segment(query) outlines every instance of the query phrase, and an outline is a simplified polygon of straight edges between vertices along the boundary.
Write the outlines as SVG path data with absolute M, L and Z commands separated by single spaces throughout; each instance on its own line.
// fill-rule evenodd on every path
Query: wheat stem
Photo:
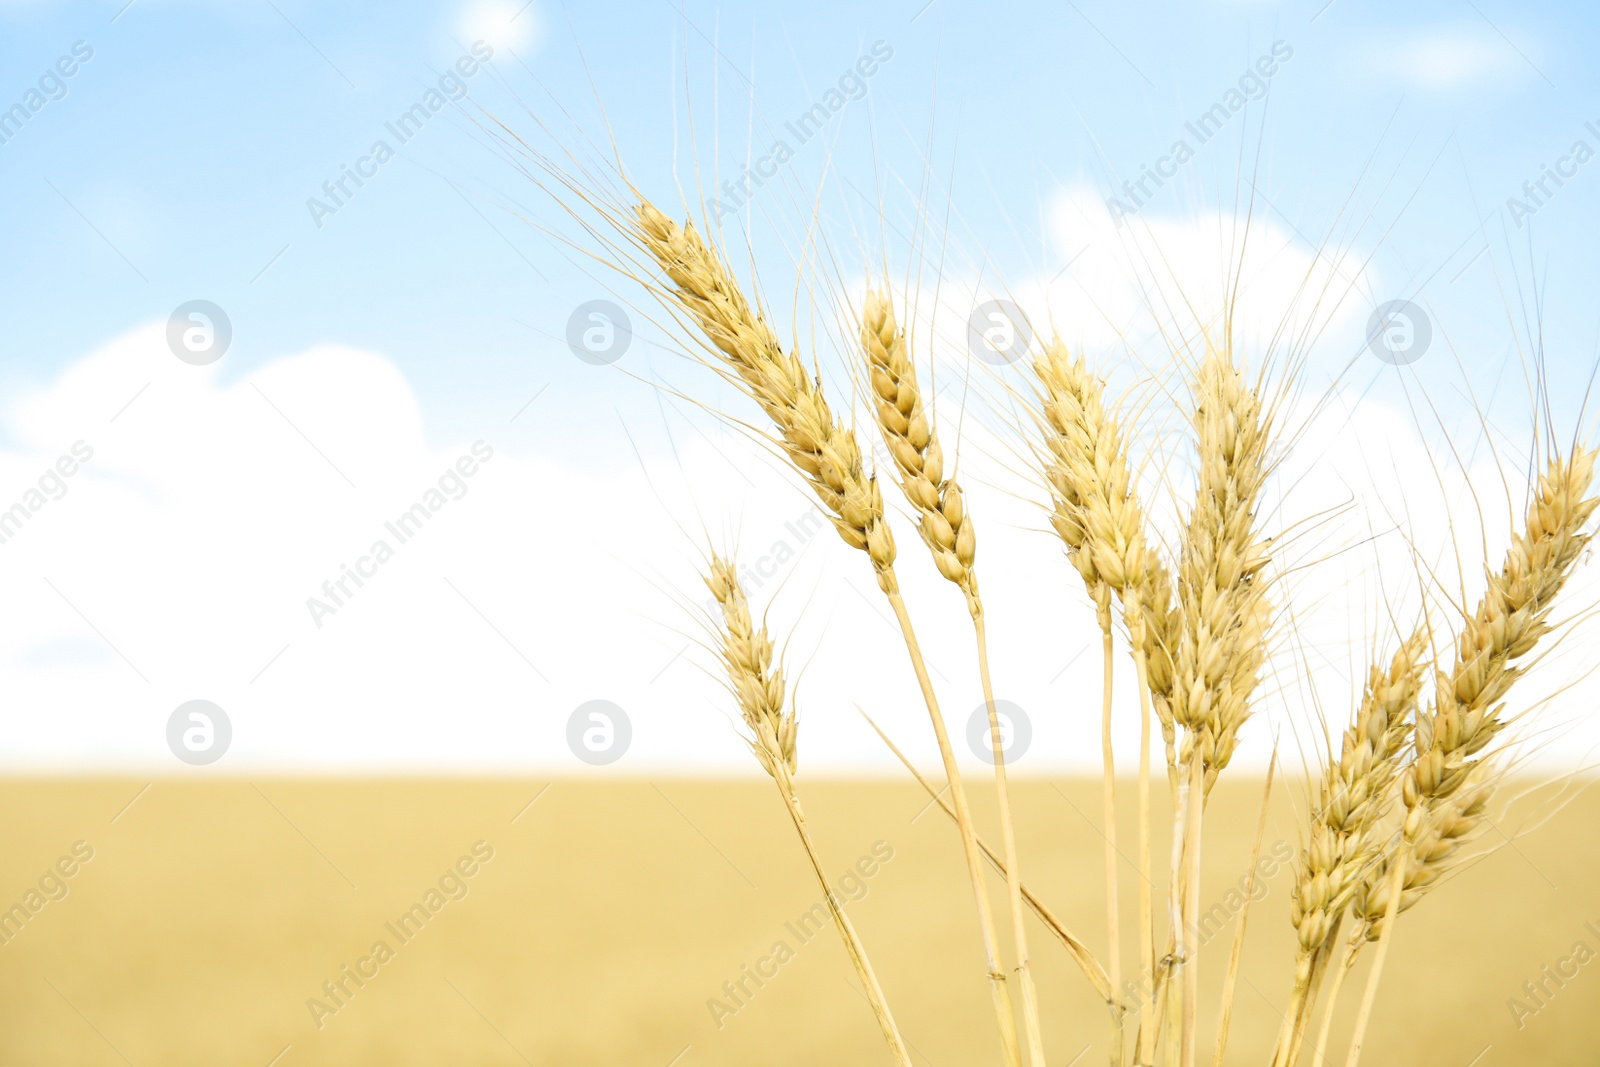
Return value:
M 1339 961 L 1334 973 L 1333 981 L 1328 990 L 1328 996 L 1314 1049 L 1313 1064 L 1322 1064 L 1326 1062 L 1326 1050 L 1335 1011 L 1344 982 L 1353 966 L 1355 958 L 1355 946 L 1351 944 Z
M 1376 998 L 1377 990 L 1392 938 L 1395 921 L 1400 908 L 1406 863 L 1395 863 L 1390 879 L 1388 899 L 1381 933 L 1378 939 L 1376 952 L 1363 995 L 1345 1067 L 1358 1067 L 1368 1026 Z
M 1151 979 L 1151 992 L 1142 1009 L 1144 1015 L 1138 1032 L 1137 1067 L 1153 1067 L 1155 1044 L 1154 1012 L 1157 996 L 1155 986 L 1156 964 L 1154 956 L 1154 921 L 1151 877 L 1153 869 L 1151 837 L 1152 829 L 1150 752 L 1152 739 L 1151 721 L 1152 713 L 1145 656 L 1136 644 L 1134 654 L 1138 677 L 1141 711 L 1141 737 L 1139 767 L 1139 957 L 1141 966 Z
M 806 825 L 804 816 L 793 790 L 792 781 L 785 767 L 779 780 L 779 790 L 812 866 L 837 929 L 860 979 L 884 1037 L 899 1065 L 911 1067 L 910 1054 L 891 1014 L 884 994 L 858 935 L 831 887 Z
M 1191 759 L 1190 774 L 1187 855 L 1184 919 L 1187 939 L 1183 996 L 1182 1039 L 1183 1045 L 1181 1067 L 1194 1067 L 1197 1043 L 1198 979 L 1198 960 L 1199 954 L 1198 921 L 1200 905 L 1200 872 L 1202 837 L 1202 812 L 1204 793 L 1203 768 L 1200 759 Z
M 979 607 L 972 615 L 977 646 L 980 677 L 986 705 L 995 770 L 1002 838 L 1005 857 L 1006 879 L 1017 962 L 1017 971 L 1023 1004 L 1024 1030 L 1029 1049 L 1030 1062 L 1036 1067 L 1045 1067 L 1036 988 L 1033 981 L 1025 931 L 1025 913 L 1021 894 L 1020 869 L 1018 862 L 999 719 L 991 681 L 984 615 Z
M 1221 1067 L 1230 1031 L 1233 1002 L 1242 954 L 1247 921 L 1253 900 L 1256 881 L 1259 877 L 1258 864 L 1262 845 L 1277 761 L 1276 746 L 1267 772 L 1262 801 L 1252 848 L 1248 887 L 1240 912 L 1223 987 L 1213 1067 Z
M 1021 890 L 1024 901 L 1045 926 L 1057 937 L 1113 1013 L 1121 1010 L 1107 976 L 1085 944 L 1068 930 L 1064 923 L 1030 890 L 1026 883 L 1021 883 Z M 954 821 L 957 814 L 942 794 L 914 765 L 871 717 L 862 712 L 863 716 L 885 744 L 946 815 Z M 1003 878 L 1008 871 L 1000 855 L 979 836 L 976 842 L 989 863 Z
M 1114 664 L 1114 642 L 1108 603 L 1103 602 L 1099 611 L 1102 634 L 1103 672 L 1102 719 L 1103 789 L 1105 856 L 1105 870 L 1108 934 L 1108 970 L 1112 989 L 1121 989 L 1120 967 L 1121 955 L 1117 864 L 1120 855 L 1117 846 L 1115 764 L 1112 736 L 1112 707 Z M 1120 1013 L 1114 1013 L 1110 1021 L 1109 1057 L 1113 1067 L 1121 1067 L 1124 1054 L 1124 1027 Z
M 999 1028 L 1005 1062 L 1011 1067 L 1020 1067 L 1021 1061 L 1012 1003 L 1000 957 L 998 937 L 987 888 L 984 882 L 976 836 L 954 753 L 910 617 L 901 595 L 896 591 L 887 595 L 900 627 L 935 733 L 950 790 L 968 872 L 978 911 L 993 1006 Z

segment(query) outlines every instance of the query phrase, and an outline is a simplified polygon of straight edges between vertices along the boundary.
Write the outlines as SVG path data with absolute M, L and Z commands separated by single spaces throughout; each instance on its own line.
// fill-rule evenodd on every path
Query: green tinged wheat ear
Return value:
M 1452 668 L 1438 673 L 1430 713 L 1417 719 L 1414 760 L 1401 778 L 1406 813 L 1399 846 L 1392 856 L 1372 868 L 1355 893 L 1354 910 L 1362 926 L 1357 933 L 1375 941 L 1381 936 L 1394 878 L 1402 883 L 1399 912 L 1410 908 L 1436 884 L 1465 839 L 1478 827 L 1493 790 L 1489 773 L 1492 756 L 1483 751 L 1505 726 L 1503 699 L 1524 668 L 1518 665 L 1548 632 L 1554 601 L 1592 537 L 1585 527 L 1600 502 L 1591 492 L 1596 452 L 1580 447 L 1570 457 L 1552 457 L 1527 509 L 1523 530 L 1514 536 L 1500 571 L 1488 574 L 1488 588 L 1457 638 Z M 1403 873 L 1395 874 L 1393 863 L 1403 864 Z
M 865 473 L 855 434 L 833 416 L 819 386 L 800 360 L 784 350 L 765 318 L 751 307 L 720 256 L 704 243 L 691 222 L 682 228 L 648 202 L 639 205 L 636 235 L 674 285 L 669 293 L 694 320 L 726 364 L 777 427 L 784 452 L 807 479 L 845 542 L 868 553 L 880 586 L 886 593 L 898 590 L 893 570 L 895 547 L 876 480 Z

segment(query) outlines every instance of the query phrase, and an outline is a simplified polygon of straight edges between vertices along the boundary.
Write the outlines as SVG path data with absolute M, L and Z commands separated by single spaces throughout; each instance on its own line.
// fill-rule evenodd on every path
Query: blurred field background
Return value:
M 875 1026 L 831 928 L 804 945 L 786 928 L 820 898 L 772 788 L 767 782 L 671 780 L 93 780 L 0 782 L 0 908 L 20 902 L 79 840 L 95 852 L 0 950 L 0 1065 L 413 1065 L 622 1064 L 662 1067 L 887 1063 Z M 1399 926 L 1365 1065 L 1594 1065 L 1600 1057 L 1600 962 L 1590 963 L 1519 1030 L 1506 1003 L 1582 940 L 1600 950 L 1595 833 L 1600 797 L 1589 793 L 1440 889 Z M 829 868 L 842 873 L 881 841 L 893 849 L 851 908 L 918 1063 L 944 1067 L 997 1062 L 979 953 L 954 830 L 912 783 L 801 780 L 803 799 Z M 1104 945 L 1098 782 L 1022 780 L 1015 785 L 1026 880 L 1098 951 Z M 1252 913 L 1229 1063 L 1265 1064 L 1289 980 L 1288 869 L 1281 869 Z M 1104 1012 L 1060 948 L 1036 922 L 1032 939 L 1053 1063 L 1103 1063 Z M 1243 877 L 1261 783 L 1240 779 L 1220 786 L 1207 819 L 1205 909 Z M 404 945 L 387 928 L 481 840 L 494 850 L 453 899 Z M 395 954 L 319 1028 L 306 1004 L 381 939 Z M 716 1025 L 706 1003 L 783 940 L 796 952 L 745 1005 Z M 1279 788 L 1264 842 L 1296 844 L 1303 785 Z M 1233 926 L 1206 945 L 1204 989 L 1217 987 Z M 1123 867 L 1124 916 L 1134 915 L 1134 869 Z M 975 790 L 981 827 L 995 827 L 986 789 Z M 1129 858 L 1135 838 L 1132 818 L 1121 830 Z

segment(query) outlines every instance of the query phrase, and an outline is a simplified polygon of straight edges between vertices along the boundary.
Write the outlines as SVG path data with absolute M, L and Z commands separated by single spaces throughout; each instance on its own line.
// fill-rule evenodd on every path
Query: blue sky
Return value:
M 1259 210 L 1319 243 L 1336 218 L 1373 214 L 1355 251 L 1372 258 L 1385 285 L 1408 297 L 1420 281 L 1454 330 L 1512 340 L 1498 286 L 1541 281 L 1561 365 L 1593 359 L 1595 260 L 1577 234 L 1595 232 L 1600 162 L 1584 168 L 1524 230 L 1504 226 L 1503 202 L 1552 163 L 1600 116 L 1592 61 L 1596 13 L 1585 5 L 1331 3 L 1033 4 L 888 3 L 574 5 L 248 2 L 10 3 L 0 4 L 0 99 L 11 104 L 79 40 L 95 54 L 0 152 L 0 190 L 12 208 L 0 223 L 4 385 L 38 383 L 96 345 L 196 297 L 224 306 L 236 328 L 226 372 L 241 376 L 270 358 L 328 340 L 378 350 L 394 359 L 421 392 L 431 431 L 446 436 L 501 417 L 507 400 L 553 382 L 575 400 L 617 387 L 570 358 L 559 341 L 572 306 L 596 293 L 550 240 L 506 209 L 555 222 L 553 208 L 491 153 L 464 113 L 446 112 L 318 230 L 305 203 L 363 151 L 469 44 L 474 27 L 503 42 L 491 67 L 467 80 L 471 102 L 518 122 L 518 99 L 548 118 L 557 99 L 599 137 L 598 97 L 631 169 L 666 200 L 674 124 L 686 139 L 689 97 L 703 146 L 716 125 L 720 164 L 736 165 L 762 130 L 801 112 L 876 40 L 894 51 L 831 135 L 834 172 L 868 189 L 873 181 L 919 183 L 930 142 L 939 203 L 949 202 L 1003 275 L 1066 261 L 1069 252 L 1040 246 L 1040 206 L 1063 184 L 1113 193 L 1120 177 L 1135 177 L 1278 40 L 1294 52 L 1271 80 L 1271 95 L 1213 141 L 1147 209 L 1173 215 L 1232 200 L 1241 168 L 1256 180 Z M 793 166 L 808 181 L 821 170 L 822 149 Z M 1472 239 L 1481 215 L 1497 213 L 1487 242 Z M 1498 247 L 1453 281 L 1486 242 Z
M 1579 5 L 1208 2 L 966 5 L 955 0 L 791 5 L 463 0 L 447 4 L 176 0 L 64 4 L 0 0 L 0 272 L 0 512 L 80 443 L 94 456 L 0 548 L 0 653 L 17 713 L 0 742 L 0 764 L 27 766 L 172 766 L 163 731 L 182 701 L 213 699 L 233 717 L 235 760 L 249 767 L 575 766 L 564 739 L 568 712 L 598 698 L 630 708 L 639 757 L 653 767 L 744 767 L 745 753 L 692 653 L 697 557 L 707 541 L 748 547 L 826 707 L 862 700 L 910 733 L 920 720 L 905 680 L 862 671 L 858 649 L 875 642 L 901 662 L 869 580 L 835 538 L 798 538 L 813 509 L 757 447 L 654 387 L 663 383 L 735 412 L 738 401 L 635 314 L 636 339 L 615 367 L 580 362 L 564 340 L 575 308 L 599 297 L 642 298 L 563 242 L 593 247 L 478 124 L 490 113 L 547 149 L 614 142 L 638 187 L 675 213 L 698 168 L 707 188 L 786 144 L 778 174 L 722 221 L 730 246 L 750 253 L 786 337 L 798 234 L 813 210 L 846 286 L 863 285 L 882 233 L 899 284 L 919 225 L 946 266 L 928 358 L 960 368 L 959 334 L 976 290 L 1014 292 L 1104 366 L 1128 366 L 1118 334 L 1142 295 L 1127 263 L 1158 252 L 1205 302 L 1236 215 L 1251 212 L 1250 340 L 1275 323 L 1305 277 L 1342 295 L 1305 367 L 1311 396 L 1342 375 L 1339 397 L 1292 462 L 1296 515 L 1340 518 L 1303 552 L 1329 556 L 1296 623 L 1334 710 L 1373 639 L 1374 573 L 1339 552 L 1410 510 L 1417 538 L 1439 552 L 1453 534 L 1437 501 L 1498 520 L 1498 472 L 1476 446 L 1437 480 L 1418 424 L 1439 417 L 1470 445 L 1484 404 L 1514 466 L 1529 416 L 1516 347 L 1541 323 L 1557 429 L 1571 429 L 1596 357 L 1600 160 L 1595 11 Z M 1097 640 L 1089 612 L 1040 612 L 1037 573 L 1072 579 L 1015 474 L 1016 435 L 979 419 L 965 425 L 973 512 L 984 517 L 1001 695 L 1035 708 L 1072 699 L 1071 662 Z M 477 443 L 492 453 L 428 529 L 331 617 L 307 610 Z M 1424 306 L 1434 341 L 1421 359 L 1399 370 L 1364 351 L 1368 315 L 1394 299 Z M 231 347 L 204 368 L 174 359 L 163 334 L 174 308 L 198 299 L 221 306 L 232 325 Z M 835 767 L 884 766 L 879 744 L 847 714 L 812 716 L 806 751 Z M 1092 722 L 1037 714 L 1039 760 L 1097 751 Z M 967 662 L 959 616 L 927 625 L 938 663 Z M 952 716 L 972 706 L 973 679 L 950 666 Z M 913 599 L 948 592 L 908 562 L 904 582 Z M 790 125 L 835 98 L 822 134 L 800 137 Z M 1410 566 L 1392 539 L 1369 550 L 1382 566 Z M 426 120 L 401 138 L 389 127 L 421 103 Z M 1303 714 L 1315 703 L 1291 694 L 1264 713 Z M 440 708 L 461 709 L 461 731 L 441 727 Z M 1264 757 L 1265 729 L 1246 742 L 1246 758 Z M 1478 573 L 1473 551 L 1439 561 Z M 457 105 L 427 110 L 441 83 Z

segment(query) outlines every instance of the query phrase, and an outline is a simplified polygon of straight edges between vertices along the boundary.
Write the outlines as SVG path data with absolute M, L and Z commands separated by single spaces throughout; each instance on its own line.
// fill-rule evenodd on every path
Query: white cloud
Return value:
M 634 746 L 616 772 L 752 770 L 698 638 L 699 553 L 736 542 L 801 685 L 801 761 L 806 770 L 893 767 L 853 708 L 864 706 L 921 760 L 936 762 L 904 650 L 862 558 L 819 522 L 813 505 L 760 446 L 714 422 L 675 422 L 677 450 L 646 446 L 642 463 L 578 471 L 557 454 L 528 454 L 488 432 L 469 476 L 451 473 L 475 442 L 429 448 L 416 396 L 395 366 L 381 355 L 328 345 L 273 362 L 240 382 L 175 360 L 156 324 L 110 342 L 4 413 L 15 449 L 0 453 L 0 511 L 46 481 L 39 506 L 0 548 L 0 659 L 7 686 L 0 766 L 180 770 L 164 742 L 166 719 L 184 700 L 211 699 L 232 717 L 234 742 L 217 769 L 585 769 L 566 748 L 567 716 L 589 699 L 614 700 L 632 718 Z M 1338 730 L 1391 604 L 1407 622 L 1418 598 L 1402 524 L 1447 578 L 1455 574 L 1454 535 L 1472 586 L 1477 508 L 1503 518 L 1497 473 L 1486 458 L 1439 484 L 1410 415 L 1342 390 L 1309 418 L 1310 397 L 1291 398 L 1306 428 L 1285 464 L 1269 527 L 1323 517 L 1280 544 L 1297 613 L 1241 759 L 1262 762 L 1273 734 L 1314 747 L 1313 708 L 1321 706 Z M 1023 771 L 1098 766 L 1098 633 L 1079 581 L 1042 525 L 1016 431 L 977 404 L 962 423 L 961 468 L 976 521 L 998 695 L 1028 709 L 1035 734 Z M 1095 229 L 1092 203 L 1072 192 L 1056 208 L 1056 238 L 1069 254 L 1093 242 L 1066 297 L 1040 277 L 1018 288 L 1100 356 L 1118 339 L 1090 310 L 1136 318 L 1156 279 L 1129 272 L 1128 236 Z M 980 703 L 969 624 L 959 594 L 936 574 L 887 485 L 897 528 L 901 578 L 956 737 Z M 1246 268 L 1247 331 L 1263 334 L 1296 307 L 1299 281 L 1323 269 L 1284 234 L 1258 222 Z M 1155 218 L 1147 231 L 1203 309 L 1226 226 Z M 1131 677 L 1118 662 L 1119 751 L 1131 755 L 1138 731 Z M 60 494 L 46 472 L 80 440 L 92 451 Z M 438 507 L 405 543 L 388 527 L 418 502 Z M 941 399 L 942 431 L 953 454 L 959 389 Z M 324 589 L 349 566 L 369 571 L 334 600 Z M 1561 674 L 1520 682 L 1524 696 L 1558 686 Z M 1539 721 L 1564 723 L 1582 710 L 1569 699 Z M 313 596 L 338 608 L 317 625 L 307 604 Z M 1597 734 L 1592 724 L 1564 752 L 1576 759 Z M 1504 522 L 1486 531 L 1492 557 L 1504 545 Z M 379 540 L 394 552 L 384 563 L 363 564 Z M 1182 499 L 1186 450 L 1172 469 Z M 1592 580 L 1570 603 L 1594 601 Z
M 1387 41 L 1374 47 L 1369 57 L 1369 71 L 1374 75 L 1397 80 L 1429 92 L 1447 92 L 1512 75 L 1526 68 L 1526 64 L 1506 40 L 1488 28 L 1466 27 L 1462 28 L 1434 28 L 1398 41 Z

